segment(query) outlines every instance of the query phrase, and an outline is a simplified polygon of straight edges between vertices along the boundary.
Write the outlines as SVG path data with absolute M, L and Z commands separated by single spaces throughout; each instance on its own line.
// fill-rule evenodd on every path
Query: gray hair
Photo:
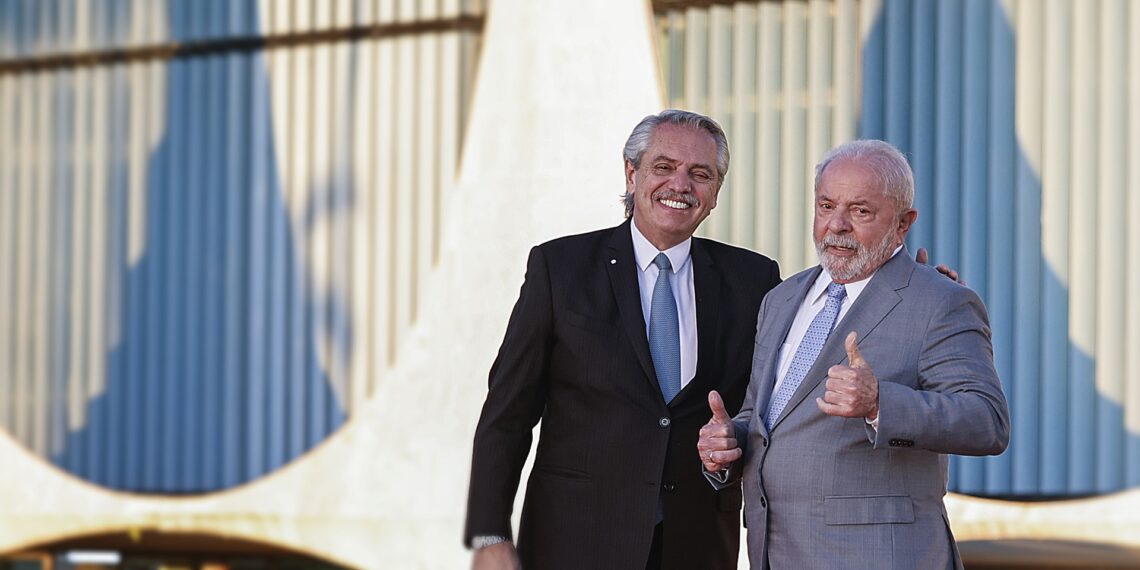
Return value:
M 841 144 L 830 150 L 816 166 L 814 188 L 818 191 L 823 172 L 832 162 L 842 159 L 853 159 L 869 166 L 878 177 L 886 194 L 895 200 L 900 212 L 913 208 L 915 188 L 913 172 L 904 155 L 892 145 L 882 140 L 870 139 L 860 139 Z
M 648 149 L 653 133 L 658 126 L 667 124 L 705 130 L 712 136 L 717 148 L 716 166 L 717 172 L 717 189 L 722 185 L 728 171 L 730 156 L 728 143 L 725 133 L 718 123 L 709 117 L 693 112 L 674 109 L 668 109 L 656 115 L 648 115 L 637 124 L 627 139 L 623 151 L 624 160 L 632 164 L 635 169 L 639 168 L 644 152 Z M 626 219 L 632 216 L 634 202 L 632 194 L 627 191 L 623 196 Z

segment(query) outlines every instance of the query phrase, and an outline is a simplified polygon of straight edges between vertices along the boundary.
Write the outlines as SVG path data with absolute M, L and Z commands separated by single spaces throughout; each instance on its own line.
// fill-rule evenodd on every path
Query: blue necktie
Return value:
M 661 391 L 666 404 L 680 391 L 681 384 L 680 373 L 680 355 L 678 313 L 669 278 L 672 268 L 668 257 L 663 253 L 659 253 L 653 261 L 659 271 L 652 295 L 648 338 L 652 359 Z
M 770 430 L 816 360 L 836 321 L 842 301 L 847 292 L 843 285 L 832 283 L 828 285 L 826 304 L 812 321 L 799 345 L 783 381 L 771 399 L 766 416 L 766 425 Z

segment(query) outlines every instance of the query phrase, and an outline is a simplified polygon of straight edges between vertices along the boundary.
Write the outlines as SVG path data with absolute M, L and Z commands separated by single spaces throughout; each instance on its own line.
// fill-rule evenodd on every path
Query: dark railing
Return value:
M 173 42 L 89 51 L 61 53 L 26 57 L 0 59 L 0 75 L 6 75 L 154 60 L 189 58 L 223 53 L 246 52 L 318 44 L 458 31 L 482 32 L 486 18 L 481 15 L 462 15 L 452 18 L 395 23 L 387 23 L 268 35 L 217 38 L 186 42 Z

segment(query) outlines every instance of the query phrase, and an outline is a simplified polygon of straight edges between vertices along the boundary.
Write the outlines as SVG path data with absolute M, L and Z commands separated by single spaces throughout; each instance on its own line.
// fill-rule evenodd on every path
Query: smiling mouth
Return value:
M 658 202 L 670 208 L 678 210 L 685 210 L 691 207 L 688 203 L 677 200 L 663 199 Z

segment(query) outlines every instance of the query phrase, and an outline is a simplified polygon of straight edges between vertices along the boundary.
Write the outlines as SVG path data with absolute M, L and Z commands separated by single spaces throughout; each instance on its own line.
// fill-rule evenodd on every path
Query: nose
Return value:
M 837 209 L 831 213 L 827 224 L 829 229 L 832 233 L 839 234 L 846 233 L 852 230 L 852 226 L 846 212 L 841 209 Z
M 680 169 L 678 169 L 671 178 L 670 183 L 670 189 L 679 193 L 687 193 L 691 192 L 691 184 L 688 175 Z

